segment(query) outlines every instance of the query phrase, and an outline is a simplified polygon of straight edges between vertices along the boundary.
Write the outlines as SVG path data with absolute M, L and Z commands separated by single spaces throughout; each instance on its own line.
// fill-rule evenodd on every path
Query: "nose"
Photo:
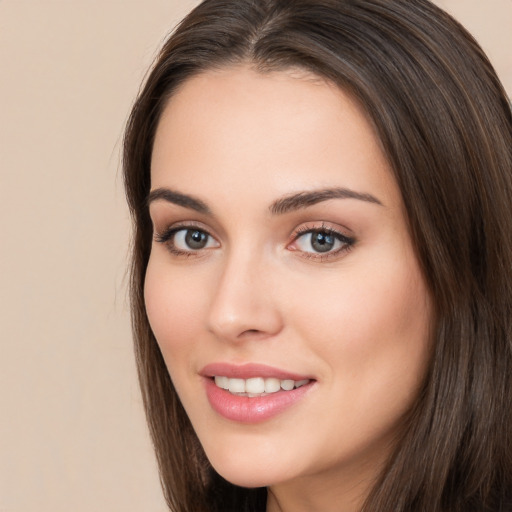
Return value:
M 238 342 L 250 339 L 262 339 L 271 337 L 279 333 L 283 326 L 282 318 L 276 293 L 276 288 L 273 284 L 275 278 L 270 265 L 265 265 L 262 260 L 247 254 L 234 254 L 227 258 L 221 271 L 216 290 L 212 295 L 212 299 L 207 320 L 208 328 L 217 338 L 231 342 Z

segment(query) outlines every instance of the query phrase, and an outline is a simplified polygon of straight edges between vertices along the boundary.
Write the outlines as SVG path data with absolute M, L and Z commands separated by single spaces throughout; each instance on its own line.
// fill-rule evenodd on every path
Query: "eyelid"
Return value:
M 155 222 L 154 227 L 154 238 L 166 236 L 168 233 L 175 232 L 181 229 L 195 229 L 204 232 L 209 235 L 217 239 L 217 237 L 212 234 L 212 230 L 208 227 L 202 223 L 197 221 L 178 221 L 170 223 L 161 223 L 163 227 L 158 228 Z
M 292 234 L 292 239 L 294 240 L 303 235 L 307 233 L 322 231 L 335 234 L 347 239 L 356 241 L 354 237 L 351 233 L 350 229 L 345 227 L 338 224 L 331 223 L 324 221 L 320 221 L 318 222 L 307 222 L 295 228 Z

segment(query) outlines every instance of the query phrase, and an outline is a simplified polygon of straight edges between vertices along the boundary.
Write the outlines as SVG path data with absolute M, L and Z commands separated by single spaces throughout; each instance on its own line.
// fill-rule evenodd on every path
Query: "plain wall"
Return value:
M 126 290 L 126 271 L 129 237 L 129 219 L 123 196 L 119 157 L 123 126 L 144 73 L 164 37 L 195 1 L 161 0 L 0 0 L 0 435 L 0 512 L 158 512 L 166 510 L 144 418 L 133 359 Z M 473 32 L 490 56 L 508 90 L 512 93 L 512 0 L 438 0 L 439 4 L 449 10 Z

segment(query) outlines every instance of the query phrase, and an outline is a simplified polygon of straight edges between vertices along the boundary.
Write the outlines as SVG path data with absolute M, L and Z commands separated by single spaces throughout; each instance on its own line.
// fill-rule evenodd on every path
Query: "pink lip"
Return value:
M 282 380 L 290 379 L 297 381 L 309 378 L 264 365 L 255 364 L 235 365 L 227 363 L 214 363 L 207 366 L 200 372 L 204 377 L 207 398 L 213 410 L 226 419 L 241 423 L 259 423 L 270 419 L 283 412 L 301 400 L 312 388 L 317 381 L 312 380 L 307 384 L 289 391 L 283 390 L 260 397 L 249 397 L 233 395 L 229 391 L 222 389 L 215 385 L 213 376 L 225 376 L 231 378 L 241 378 L 246 379 L 254 377 L 275 378 Z
M 312 377 L 297 374 L 266 365 L 253 363 L 248 363 L 241 365 L 236 365 L 229 363 L 212 363 L 204 367 L 199 373 L 205 377 L 224 376 L 231 378 L 240 378 L 245 379 L 257 377 L 270 378 L 276 378 L 280 380 L 293 380 L 298 381 L 308 379 L 312 379 Z

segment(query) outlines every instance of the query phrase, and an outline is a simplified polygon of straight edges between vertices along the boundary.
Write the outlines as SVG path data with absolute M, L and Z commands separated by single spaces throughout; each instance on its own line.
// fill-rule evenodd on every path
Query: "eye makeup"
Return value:
M 203 227 L 196 224 L 181 224 L 172 226 L 159 233 L 155 233 L 154 241 L 163 244 L 173 256 L 196 257 L 204 254 L 204 250 L 220 247 L 219 242 L 206 230 Z
M 323 222 L 322 223 L 306 224 L 295 229 L 292 234 L 292 242 L 286 245 L 286 249 L 296 253 L 302 257 L 319 261 L 333 260 L 341 257 L 353 247 L 356 242 L 355 238 L 346 234 Z M 173 256 L 182 257 L 196 257 L 204 255 L 206 251 L 220 247 L 220 242 L 201 225 L 190 223 L 182 223 L 169 227 L 161 232 L 156 232 L 154 238 L 155 242 L 163 244 Z
M 307 225 L 301 226 L 294 231 L 292 243 L 287 246 L 289 250 L 296 251 L 300 253 L 302 257 L 319 261 L 323 261 L 337 259 L 347 252 L 352 249 L 357 240 L 353 236 L 348 236 L 340 230 L 333 228 L 322 221 L 321 225 Z

